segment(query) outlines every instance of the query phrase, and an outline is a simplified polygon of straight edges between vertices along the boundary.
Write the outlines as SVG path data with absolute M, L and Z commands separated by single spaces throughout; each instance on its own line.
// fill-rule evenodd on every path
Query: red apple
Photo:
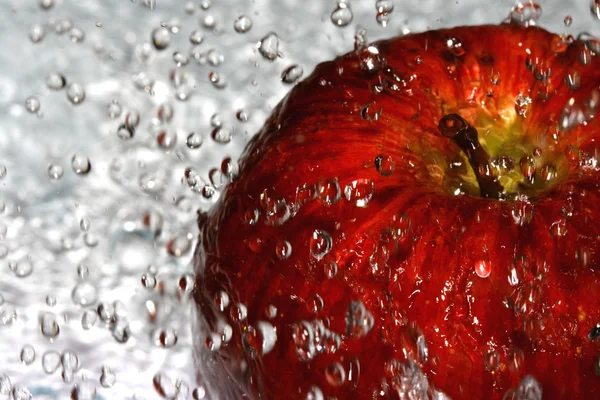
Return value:
M 211 332 L 207 343 L 218 362 L 252 399 L 350 399 L 399 398 L 522 399 L 600 398 L 600 371 L 598 341 L 600 334 L 600 216 L 599 173 L 600 125 L 595 117 L 600 99 L 600 42 L 583 34 L 580 39 L 552 34 L 542 29 L 505 24 L 432 31 L 381 41 L 320 65 L 280 103 L 260 133 L 253 138 L 240 161 L 240 173 L 224 191 L 215 209 L 199 218 L 201 234 L 195 260 L 197 268 L 196 302 Z

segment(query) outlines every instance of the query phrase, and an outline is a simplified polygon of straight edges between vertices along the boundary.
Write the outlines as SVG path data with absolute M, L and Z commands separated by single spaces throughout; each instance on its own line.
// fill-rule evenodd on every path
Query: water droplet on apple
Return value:
M 536 171 L 536 164 L 534 158 L 525 154 L 520 160 L 520 164 L 521 172 L 527 181 L 532 182 L 534 178 Z
M 276 255 L 280 260 L 284 260 L 289 258 L 292 252 L 292 247 L 290 243 L 286 240 L 279 240 L 276 245 L 275 247 L 275 251 Z
M 561 237 L 566 235 L 567 231 L 567 222 L 565 218 L 560 218 L 559 220 L 552 223 L 550 229 L 550 234 L 555 237 Z
M 346 372 L 343 366 L 339 362 L 335 362 L 329 365 L 328 365 L 325 371 L 325 376 L 329 384 L 334 387 L 338 387 L 343 385 L 346 380 Z
M 380 70 L 382 67 L 382 61 L 377 47 L 372 45 L 360 50 L 359 51 L 358 55 L 361 69 L 370 73 L 373 73 Z
M 491 274 L 492 268 L 491 262 L 488 260 L 479 260 L 475 262 L 475 273 L 481 278 L 487 278 Z
M 332 205 L 341 199 L 341 192 L 339 184 L 337 178 L 332 179 L 322 179 L 318 180 L 316 185 L 317 195 L 318 199 L 328 205 Z
M 243 320 L 247 317 L 247 307 L 242 303 L 237 303 L 231 307 L 230 312 L 231 319 L 235 322 L 237 322 Z
M 309 297 L 306 302 L 306 307 L 308 311 L 314 314 L 317 314 L 322 311 L 324 304 L 323 298 L 319 295 L 318 294 L 314 294 Z
M 311 386 L 305 398 L 305 400 L 325 400 L 322 390 L 317 386 L 312 385 L 314 386 Z
M 446 40 L 446 46 L 449 52 L 454 55 L 454 56 L 459 57 L 465 54 L 465 50 L 462 46 L 462 42 L 460 38 L 454 37 L 448 37 L 444 40 Z
M 316 354 L 316 349 L 314 343 L 314 333 L 313 328 L 308 321 L 301 321 L 293 326 L 292 336 L 296 350 L 296 355 L 300 361 L 310 361 Z
M 524 117 L 524 118 L 528 116 L 531 106 L 532 101 L 530 97 L 520 94 L 516 96 L 514 104 L 515 104 L 515 110 L 518 116 Z
M 328 254 L 332 247 L 332 238 L 330 234 L 323 230 L 317 229 L 313 231 L 310 240 L 309 247 L 311 256 L 313 257 L 318 261 L 319 261 Z
M 347 309 L 346 316 L 346 333 L 351 336 L 360 337 L 366 336 L 374 326 L 374 320 L 373 315 L 369 312 L 361 301 L 351 301 Z
M 366 207 L 369 202 L 373 196 L 374 192 L 374 184 L 371 180 L 367 179 L 359 179 L 350 183 L 345 187 L 344 194 L 347 201 L 355 203 L 359 207 Z
M 520 226 L 528 225 L 533 219 L 534 211 L 534 205 L 528 201 L 526 197 L 518 197 L 514 202 L 511 211 L 514 223 Z
M 396 163 L 392 156 L 386 155 L 380 155 L 375 158 L 374 164 L 377 170 L 381 176 L 390 176 L 394 172 Z
M 332 261 L 324 264 L 324 271 L 325 275 L 328 279 L 332 279 L 333 278 L 337 275 L 338 269 L 337 263 L 334 261 Z
M 221 312 L 225 312 L 223 311 L 229 306 L 229 302 L 230 302 L 229 296 L 226 292 L 223 291 L 217 292 L 214 297 L 214 304 L 217 309 Z
M 484 365 L 487 371 L 490 372 L 494 372 L 498 370 L 500 366 L 500 356 L 498 352 L 494 350 L 489 350 L 484 356 Z
M 381 115 L 382 113 L 382 108 L 377 106 L 375 103 L 367 103 L 361 110 L 361 116 L 364 120 L 369 121 L 377 121 Z

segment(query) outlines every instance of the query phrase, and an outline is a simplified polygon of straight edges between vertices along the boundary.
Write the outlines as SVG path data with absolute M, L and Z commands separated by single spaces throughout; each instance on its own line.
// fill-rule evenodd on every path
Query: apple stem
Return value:
M 504 189 L 500 183 L 494 178 L 489 161 L 490 157 L 485 150 L 479 143 L 477 130 L 458 114 L 449 114 L 442 117 L 439 123 L 438 128 L 442 135 L 450 139 L 461 149 L 468 159 L 471 166 L 475 174 L 480 190 L 480 195 L 485 198 L 499 199 L 503 197 L 504 193 Z

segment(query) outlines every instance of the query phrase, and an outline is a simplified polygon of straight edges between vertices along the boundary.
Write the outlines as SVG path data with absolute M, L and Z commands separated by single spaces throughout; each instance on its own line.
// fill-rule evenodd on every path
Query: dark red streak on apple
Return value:
M 600 320 L 600 62 L 598 41 L 556 35 L 535 27 L 525 28 L 506 24 L 431 31 L 377 42 L 320 65 L 279 104 L 261 131 L 252 139 L 241 158 L 239 175 L 224 190 L 216 207 L 199 218 L 200 237 L 195 259 L 197 271 L 195 299 L 213 335 L 226 341 L 209 343 L 216 366 L 223 364 L 254 399 L 305 399 L 309 395 L 341 399 L 394 399 L 430 395 L 437 389 L 454 399 L 509 399 L 518 392 L 542 390 L 544 399 L 600 398 L 598 324 Z M 452 133 L 449 124 L 459 128 L 452 140 L 439 132 Z

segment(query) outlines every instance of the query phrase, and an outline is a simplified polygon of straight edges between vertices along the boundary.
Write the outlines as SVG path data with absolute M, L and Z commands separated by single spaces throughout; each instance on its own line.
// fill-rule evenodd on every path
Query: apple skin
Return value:
M 213 332 L 221 337 L 225 323 L 233 330 L 230 340 L 213 353 L 252 398 L 306 398 L 311 393 L 339 399 L 401 398 L 401 366 L 418 365 L 428 379 L 432 399 L 441 392 L 454 399 L 489 399 L 516 398 L 519 383 L 533 377 L 547 399 L 600 397 L 599 351 L 594 329 L 600 321 L 600 209 L 598 158 L 600 126 L 595 115 L 600 84 L 600 61 L 589 48 L 596 43 L 560 37 L 538 28 L 505 24 L 432 31 L 381 41 L 320 65 L 279 104 L 261 131 L 249 143 L 240 162 L 240 173 L 225 189 L 215 209 L 199 215 L 200 241 L 195 256 L 197 278 L 194 296 L 202 317 Z M 543 183 L 525 199 L 514 197 L 504 201 L 449 193 L 449 164 L 461 157 L 461 150 L 437 130 L 440 119 L 450 113 L 457 113 L 483 133 L 479 121 L 490 121 L 501 136 L 508 126 L 519 130 L 523 151 L 539 161 L 534 177 Z M 557 178 L 545 184 L 540 167 L 556 162 Z M 312 343 L 302 341 L 302 321 L 312 322 Z M 311 347 L 319 330 L 328 348 Z M 360 318 L 347 318 L 351 305 Z M 345 379 L 342 385 L 336 363 L 341 365 Z M 308 348 L 310 361 L 298 359 Z M 567 84 L 580 76 L 579 86 Z M 355 190 L 344 188 L 358 180 Z M 523 95 L 532 101 L 522 106 Z

